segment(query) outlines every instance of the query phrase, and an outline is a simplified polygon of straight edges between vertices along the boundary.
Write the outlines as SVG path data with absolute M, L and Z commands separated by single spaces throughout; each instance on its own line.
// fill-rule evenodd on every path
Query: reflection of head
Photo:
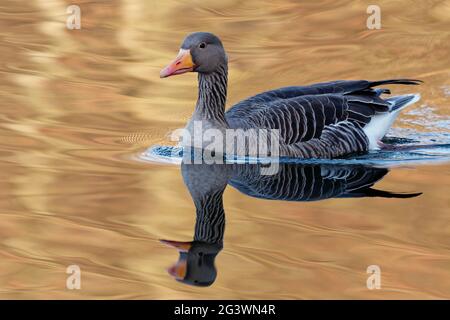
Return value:
M 222 249 L 222 244 L 218 243 L 212 244 L 198 241 L 188 242 L 182 242 L 163 240 L 161 242 L 178 249 L 179 253 L 179 259 L 175 264 L 168 269 L 168 273 L 178 281 L 191 285 L 198 286 L 209 286 L 216 280 L 217 272 L 214 262 L 217 255 Z

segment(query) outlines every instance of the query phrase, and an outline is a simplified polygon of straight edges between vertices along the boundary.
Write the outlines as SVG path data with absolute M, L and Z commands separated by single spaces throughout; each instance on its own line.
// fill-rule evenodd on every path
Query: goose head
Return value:
M 196 72 L 202 74 L 210 74 L 215 72 L 222 67 L 227 65 L 228 60 L 224 48 L 220 39 L 212 33 L 202 32 L 197 32 L 189 35 L 184 39 L 178 54 L 174 60 L 160 72 L 160 77 L 163 78 L 189 72 Z

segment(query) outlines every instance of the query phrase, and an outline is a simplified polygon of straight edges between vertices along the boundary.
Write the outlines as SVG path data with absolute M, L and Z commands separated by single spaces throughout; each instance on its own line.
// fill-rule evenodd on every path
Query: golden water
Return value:
M 405 298 L 450 298 L 450 164 L 410 166 L 393 169 L 377 188 L 406 192 L 423 192 L 422 196 L 411 199 L 335 199 L 309 203 L 293 203 L 253 199 L 229 187 L 224 197 L 227 220 L 224 249 L 217 258 L 218 278 L 210 288 L 197 288 L 184 285 L 173 280 L 165 271 L 177 258 L 177 252 L 160 244 L 158 238 L 188 241 L 192 238 L 195 218 L 194 206 L 183 184 L 178 167 L 145 163 L 136 156 L 151 144 L 167 144 L 169 131 L 183 126 L 192 111 L 196 96 L 196 76 L 191 74 L 160 80 L 158 71 L 174 57 L 184 36 L 191 31 L 209 31 L 221 36 L 230 59 L 229 106 L 243 98 L 270 88 L 339 79 L 379 79 L 401 77 L 419 78 L 426 82 L 420 87 L 394 87 L 395 92 L 420 92 L 423 98 L 396 122 L 396 127 L 415 132 L 429 132 L 430 125 L 450 116 L 450 1 L 375 1 L 381 7 L 382 29 L 368 31 L 366 7 L 374 1 L 232 1 L 163 1 L 131 0 L 85 1 L 3 0 L 0 4 L 0 187 L 0 298 L 76 298 Z M 82 30 L 66 30 L 66 6 L 77 3 L 82 9 Z M 73 264 L 79 265 L 82 271 L 82 290 L 66 290 L 66 267 Z M 382 273 L 382 290 L 368 290 L 366 268 L 373 264 L 380 265 Z M 448 132 L 448 126 L 440 125 L 439 130 Z

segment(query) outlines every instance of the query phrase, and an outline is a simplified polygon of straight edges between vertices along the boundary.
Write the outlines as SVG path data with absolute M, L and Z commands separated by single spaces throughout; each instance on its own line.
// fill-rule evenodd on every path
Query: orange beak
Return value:
M 174 61 L 173 61 L 160 72 L 160 77 L 163 78 L 184 73 L 193 71 L 195 65 L 192 60 L 192 57 L 189 49 L 180 49 L 178 54 Z
M 187 261 L 185 257 L 184 258 L 180 258 L 175 264 L 167 269 L 167 272 L 173 277 L 178 280 L 182 280 L 185 278 L 187 271 Z
M 180 256 L 179 260 L 173 265 L 169 268 L 167 270 L 168 273 L 175 278 L 179 280 L 181 280 L 185 278 L 187 270 L 187 258 L 185 257 Z M 160 240 L 160 242 L 165 244 L 171 247 L 176 248 L 179 252 L 186 253 L 188 252 L 192 245 L 192 243 L 190 242 L 183 242 L 167 240 Z

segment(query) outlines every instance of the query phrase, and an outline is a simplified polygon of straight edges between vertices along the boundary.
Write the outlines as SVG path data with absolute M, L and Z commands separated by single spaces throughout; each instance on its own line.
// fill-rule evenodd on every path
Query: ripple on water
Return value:
M 297 158 L 281 157 L 278 162 L 283 163 L 318 164 L 370 165 L 381 166 L 396 166 L 409 164 L 413 162 L 419 164 L 432 164 L 450 161 L 450 134 L 423 133 L 419 135 L 411 135 L 407 138 L 395 137 L 386 137 L 384 142 L 397 145 L 404 149 L 396 150 L 389 150 L 375 151 L 362 155 L 352 155 L 344 158 L 332 159 L 301 159 Z M 141 160 L 150 162 L 180 164 L 183 156 L 183 151 L 182 147 L 154 145 L 145 150 L 140 156 Z M 226 157 L 226 163 L 255 163 L 267 161 L 269 159 L 248 157 L 236 157 Z

